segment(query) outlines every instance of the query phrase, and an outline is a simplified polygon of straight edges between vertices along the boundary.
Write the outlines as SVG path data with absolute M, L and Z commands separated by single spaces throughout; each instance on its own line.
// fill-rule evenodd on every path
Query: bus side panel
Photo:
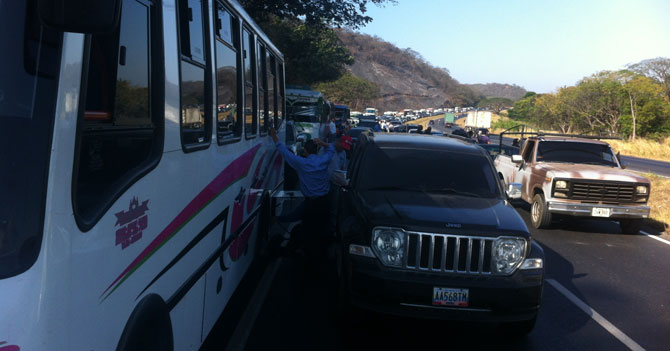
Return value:
M 172 323 L 174 339 L 174 350 L 199 350 L 201 343 L 201 323 L 203 315 L 203 310 L 202 308 L 204 301 L 203 291 L 206 285 L 205 278 L 201 278 L 186 295 L 183 299 L 170 313 Z

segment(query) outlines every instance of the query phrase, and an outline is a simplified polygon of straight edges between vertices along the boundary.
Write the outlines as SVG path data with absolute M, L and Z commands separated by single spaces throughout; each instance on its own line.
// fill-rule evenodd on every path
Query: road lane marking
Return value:
M 643 348 L 602 316 L 562 285 L 553 279 L 546 279 L 546 282 L 553 286 L 557 290 L 572 302 L 579 308 L 605 329 L 611 334 L 625 345 L 631 350 L 638 351 L 642 351 L 646 350 Z
M 262 277 L 261 280 L 252 297 L 228 343 L 226 350 L 233 351 L 244 350 L 248 339 L 265 300 L 270 289 L 282 260 L 280 256 L 274 263 L 267 268 Z
M 655 235 L 650 234 L 644 231 L 640 231 L 641 234 L 659 241 L 668 245 L 670 245 L 670 241 L 663 239 Z

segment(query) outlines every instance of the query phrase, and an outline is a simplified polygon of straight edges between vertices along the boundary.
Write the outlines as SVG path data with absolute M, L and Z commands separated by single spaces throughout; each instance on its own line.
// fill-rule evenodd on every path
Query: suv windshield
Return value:
M 616 162 L 615 157 L 608 145 L 591 143 L 558 141 L 541 141 L 538 146 L 537 157 L 537 162 L 559 162 L 602 165 L 614 167 L 618 166 Z
M 386 148 L 372 147 L 367 150 L 361 167 L 358 186 L 362 190 L 398 190 L 421 191 L 473 197 L 492 198 L 500 196 L 494 172 L 488 158 L 483 155 L 455 153 L 451 151 L 404 148 Z
M 28 269 L 36 259 L 41 241 L 47 168 L 51 139 L 51 131 L 57 87 L 57 74 L 60 61 L 60 35 L 40 27 L 35 11 L 35 1 L 0 1 L 0 54 L 2 58 L 0 68 L 0 235 L 0 279 L 18 274 Z

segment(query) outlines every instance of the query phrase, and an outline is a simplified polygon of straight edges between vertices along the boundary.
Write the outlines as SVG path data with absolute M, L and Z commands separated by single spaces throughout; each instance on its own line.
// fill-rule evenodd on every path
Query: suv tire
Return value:
M 549 227 L 551 223 L 552 217 L 551 213 L 547 210 L 547 206 L 543 194 L 536 194 L 533 198 L 531 205 L 531 222 L 534 227 L 540 229 Z
M 643 224 L 643 219 L 621 219 L 619 221 L 621 232 L 627 234 L 638 234 Z

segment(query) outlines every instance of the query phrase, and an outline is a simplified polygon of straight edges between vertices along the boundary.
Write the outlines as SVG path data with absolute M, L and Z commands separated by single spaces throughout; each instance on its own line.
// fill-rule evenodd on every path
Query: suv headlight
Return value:
M 636 187 L 636 193 L 640 195 L 646 195 L 648 193 L 648 189 L 647 186 L 645 186 L 641 185 Z
M 373 229 L 372 246 L 374 252 L 384 265 L 391 266 L 401 266 L 404 261 L 404 255 L 406 248 L 406 234 L 402 229 L 396 228 L 379 227 Z
M 493 273 L 506 274 L 511 274 L 522 262 L 524 257 L 526 242 L 524 239 L 518 238 L 499 238 L 493 243 L 492 266 Z

